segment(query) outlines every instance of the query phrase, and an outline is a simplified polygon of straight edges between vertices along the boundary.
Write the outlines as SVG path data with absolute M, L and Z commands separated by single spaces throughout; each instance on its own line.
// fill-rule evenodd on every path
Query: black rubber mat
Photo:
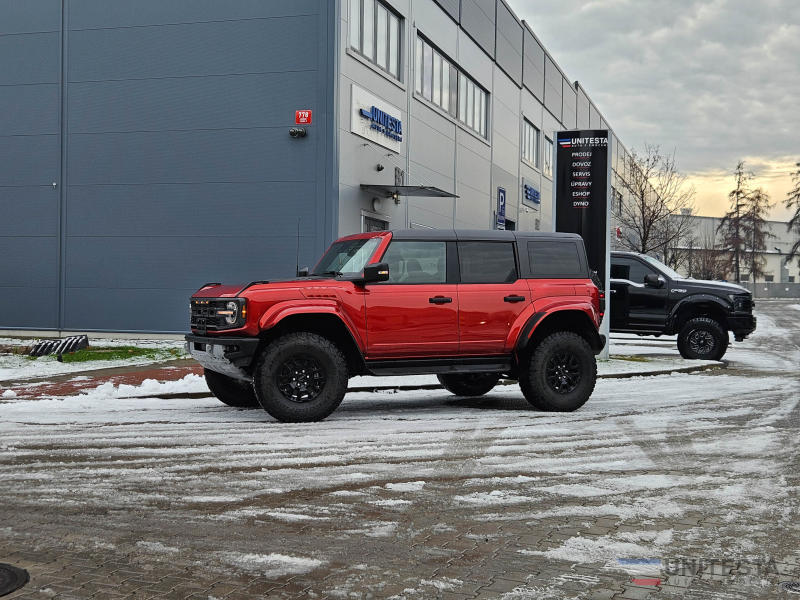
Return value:
M 29 579 L 29 575 L 26 570 L 4 563 L 0 563 L 0 596 L 6 595 L 22 587 L 28 583 Z

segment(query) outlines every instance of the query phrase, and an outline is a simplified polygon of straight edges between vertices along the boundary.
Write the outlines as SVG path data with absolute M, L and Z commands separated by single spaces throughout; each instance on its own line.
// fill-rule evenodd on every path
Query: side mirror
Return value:
M 359 283 L 363 284 L 380 282 L 389 280 L 389 268 L 387 263 L 378 263 L 376 264 L 369 264 L 364 267 L 363 271 L 363 275 L 360 279 Z
M 664 286 L 664 280 L 658 275 L 653 273 L 649 273 L 644 276 L 644 283 L 646 287 L 660 288 Z
M 308 277 L 309 273 L 309 267 L 302 267 L 297 270 L 297 277 Z

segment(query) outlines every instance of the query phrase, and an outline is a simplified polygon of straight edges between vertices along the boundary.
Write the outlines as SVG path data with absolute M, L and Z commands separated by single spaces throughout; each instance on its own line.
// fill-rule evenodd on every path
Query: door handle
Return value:
M 613 294 L 617 293 L 617 290 L 613 289 L 612 289 L 608 291 L 611 293 L 609 294 Z
M 451 297 L 437 296 L 436 296 L 434 297 L 429 298 L 429 303 L 434 304 L 444 304 L 453 302 Z
M 527 299 L 523 296 L 515 295 L 504 296 L 504 302 L 513 303 L 525 301 Z

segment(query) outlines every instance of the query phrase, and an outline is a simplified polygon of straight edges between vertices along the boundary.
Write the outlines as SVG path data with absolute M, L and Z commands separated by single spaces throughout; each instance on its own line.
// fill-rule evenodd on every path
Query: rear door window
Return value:
M 577 244 L 572 241 L 528 241 L 527 246 L 528 256 L 532 274 L 536 278 L 586 278 L 588 274 L 582 263 Z
M 518 275 L 513 243 L 507 242 L 458 242 L 458 250 L 460 269 L 460 283 L 509 283 L 518 280 Z

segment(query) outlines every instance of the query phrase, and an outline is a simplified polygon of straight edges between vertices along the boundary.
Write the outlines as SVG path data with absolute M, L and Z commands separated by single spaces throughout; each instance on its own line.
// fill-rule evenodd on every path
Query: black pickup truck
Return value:
M 698 280 L 685 278 L 659 261 L 647 255 L 631 252 L 611 252 L 610 279 L 611 331 L 647 335 L 678 335 L 677 345 L 682 357 L 691 359 L 719 360 L 727 351 L 729 340 L 728 330 L 732 332 L 736 341 L 741 341 L 756 329 L 756 317 L 751 313 L 754 305 L 751 292 L 740 286 L 724 282 Z

